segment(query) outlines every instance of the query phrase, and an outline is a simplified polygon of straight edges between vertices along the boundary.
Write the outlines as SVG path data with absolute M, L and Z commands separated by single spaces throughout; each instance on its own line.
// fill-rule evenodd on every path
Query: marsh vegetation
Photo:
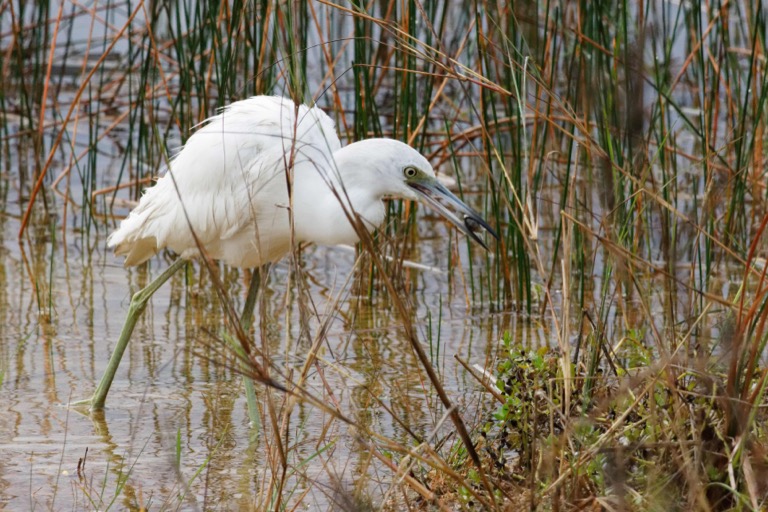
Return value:
M 766 174 L 766 6 L 761 2 L 573 2 L 392 0 L 337 2 L 331 0 L 35 2 L 0 0 L 0 378 L 4 407 L 0 420 L 0 501 L 11 509 L 500 510 L 762 510 L 768 498 L 768 441 L 766 432 L 768 192 Z M 242 330 L 238 320 L 250 275 L 222 265 L 190 264 L 155 295 L 132 340 L 104 413 L 87 415 L 62 405 L 92 393 L 119 331 L 130 296 L 168 266 L 174 255 L 164 253 L 129 271 L 106 248 L 106 237 L 199 123 L 232 101 L 258 94 L 276 94 L 319 105 L 334 119 L 343 142 L 386 134 L 420 149 L 460 196 L 486 217 L 501 238 L 488 252 L 467 242 L 423 207 L 392 201 L 386 226 L 357 248 L 296 247 L 291 255 L 264 272 L 253 328 Z M 241 377 L 256 377 L 250 394 Z M 429 361 L 418 359 L 414 346 L 422 347 Z

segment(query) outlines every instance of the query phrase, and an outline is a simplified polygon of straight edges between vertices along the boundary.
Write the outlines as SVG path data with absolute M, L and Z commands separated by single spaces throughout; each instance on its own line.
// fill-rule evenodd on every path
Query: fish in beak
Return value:
M 475 211 L 458 198 L 436 179 L 431 177 L 407 182 L 409 186 L 416 191 L 420 198 L 438 212 L 459 230 L 487 250 L 489 249 L 485 242 L 477 235 L 484 230 L 498 240 L 498 236 L 486 221 Z

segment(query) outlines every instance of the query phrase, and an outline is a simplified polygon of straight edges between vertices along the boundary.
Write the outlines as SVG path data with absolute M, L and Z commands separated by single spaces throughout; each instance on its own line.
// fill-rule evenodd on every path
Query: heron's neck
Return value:
M 337 151 L 334 155 L 338 176 L 341 180 L 342 187 L 339 194 L 345 197 L 344 205 L 348 206 L 363 219 L 370 232 L 383 222 L 385 215 L 385 207 L 382 201 L 385 194 L 381 188 L 375 186 L 378 180 L 379 173 L 377 167 L 381 156 L 375 150 L 370 140 L 350 144 Z
M 383 222 L 386 212 L 382 197 L 370 183 L 375 180 L 375 154 L 367 153 L 363 143 L 353 143 L 333 153 L 335 166 L 329 169 L 322 177 L 320 172 L 315 175 L 320 179 L 311 184 L 308 180 L 296 181 L 296 186 L 312 187 L 297 197 L 314 197 L 316 200 L 295 206 L 295 214 L 308 218 L 306 223 L 295 222 L 298 231 L 301 226 L 311 226 L 311 231 L 298 233 L 301 240 L 327 245 L 356 243 L 359 237 L 350 220 L 358 216 L 362 219 L 365 226 L 370 232 Z
M 335 169 L 332 173 L 339 179 L 352 200 L 373 198 L 377 192 L 377 188 L 370 186 L 375 179 L 377 173 L 376 168 L 378 156 L 375 150 L 371 147 L 370 140 L 366 140 L 350 144 L 334 152 Z

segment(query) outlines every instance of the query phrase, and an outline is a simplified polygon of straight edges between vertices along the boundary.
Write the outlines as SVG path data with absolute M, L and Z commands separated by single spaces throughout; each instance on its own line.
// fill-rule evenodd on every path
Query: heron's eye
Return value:
M 417 176 L 418 172 L 417 168 L 411 167 L 406 167 L 403 172 L 406 178 L 414 178 Z

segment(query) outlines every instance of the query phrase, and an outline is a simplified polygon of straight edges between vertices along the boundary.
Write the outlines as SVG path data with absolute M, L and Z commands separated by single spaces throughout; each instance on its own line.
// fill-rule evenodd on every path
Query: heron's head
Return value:
M 496 233 L 480 215 L 462 201 L 439 182 L 432 167 L 425 157 L 406 144 L 392 139 L 368 139 L 346 147 L 358 146 L 354 149 L 358 160 L 359 168 L 373 168 L 373 173 L 368 172 L 364 173 L 369 181 L 367 186 L 375 189 L 375 193 L 381 197 L 394 197 L 424 202 L 433 208 L 458 229 L 486 249 L 486 245 L 477 234 L 485 230 L 498 240 Z

